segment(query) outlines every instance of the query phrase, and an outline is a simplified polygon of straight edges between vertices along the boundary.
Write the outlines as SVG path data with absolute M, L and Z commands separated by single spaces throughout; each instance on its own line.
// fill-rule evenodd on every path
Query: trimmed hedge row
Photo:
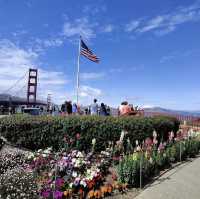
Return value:
M 32 150 L 43 149 L 49 147 L 53 147 L 56 151 L 65 144 L 63 140 L 64 136 L 66 136 L 73 141 L 74 139 L 74 146 L 77 146 L 76 138 L 76 134 L 80 133 L 80 138 L 78 142 L 78 148 L 81 150 L 89 150 L 91 147 L 92 138 L 96 138 L 96 146 L 95 148 L 97 151 L 105 149 L 109 141 L 115 141 L 119 140 L 120 134 L 123 129 L 127 130 L 129 132 L 128 136 L 133 145 L 136 140 L 143 140 L 147 137 L 152 136 L 153 129 L 156 129 L 158 133 L 160 138 L 165 138 L 169 131 L 177 131 L 179 127 L 179 123 L 176 119 L 168 117 L 141 118 L 137 117 L 115 117 L 83 116 L 65 117 L 37 116 L 13 116 L 0 119 L 0 135 L 5 137 L 9 141 L 19 146 L 27 148 Z

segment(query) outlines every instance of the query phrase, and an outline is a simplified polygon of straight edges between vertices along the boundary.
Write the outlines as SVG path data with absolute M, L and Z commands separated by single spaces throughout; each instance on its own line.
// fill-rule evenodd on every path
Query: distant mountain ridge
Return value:
M 153 107 L 151 108 L 144 108 L 145 112 L 156 112 L 170 114 L 174 114 L 188 116 L 193 116 L 200 117 L 200 111 L 188 111 L 182 110 L 184 111 L 180 110 L 177 110 L 167 109 L 159 107 Z

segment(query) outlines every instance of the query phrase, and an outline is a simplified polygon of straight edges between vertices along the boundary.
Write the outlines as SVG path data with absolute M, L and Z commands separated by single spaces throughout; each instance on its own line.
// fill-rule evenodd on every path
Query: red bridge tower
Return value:
M 36 69 L 29 69 L 28 85 L 27 94 L 27 101 L 28 105 L 33 104 L 37 103 L 36 102 L 37 90 L 37 78 L 38 70 Z

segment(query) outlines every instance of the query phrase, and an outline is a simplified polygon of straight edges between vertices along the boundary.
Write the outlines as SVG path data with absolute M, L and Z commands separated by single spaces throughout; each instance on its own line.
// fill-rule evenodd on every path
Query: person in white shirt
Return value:
M 98 115 L 98 108 L 97 99 L 94 99 L 94 103 L 90 105 L 90 114 L 93 115 Z

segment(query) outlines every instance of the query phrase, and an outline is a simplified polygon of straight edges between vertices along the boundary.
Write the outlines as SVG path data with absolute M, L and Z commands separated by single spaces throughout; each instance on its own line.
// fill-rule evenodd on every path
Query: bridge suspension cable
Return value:
M 18 79 L 15 83 L 10 86 L 7 90 L 3 91 L 3 93 L 7 93 L 11 91 L 12 89 L 16 87 L 16 85 L 18 85 L 20 81 L 24 79 L 28 73 L 28 70 L 23 76 Z

